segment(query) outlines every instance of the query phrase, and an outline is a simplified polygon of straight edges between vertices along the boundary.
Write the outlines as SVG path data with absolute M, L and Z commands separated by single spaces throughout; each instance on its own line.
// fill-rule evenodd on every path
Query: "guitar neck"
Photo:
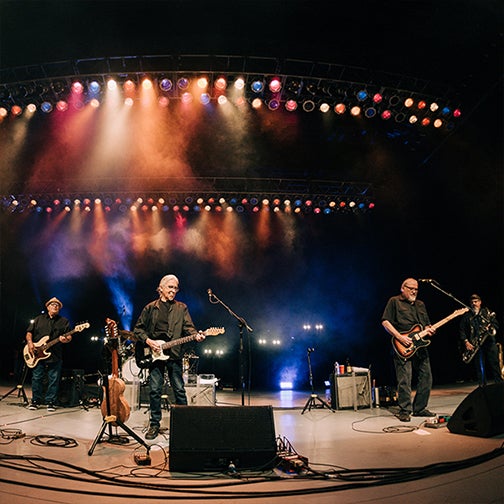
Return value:
M 60 337 L 66 337 L 70 336 L 76 332 L 76 330 L 74 329 L 64 334 L 59 336 L 48 342 L 45 346 L 45 348 L 46 350 L 56 344 L 60 342 Z
M 186 337 L 180 338 L 163 343 L 161 347 L 162 350 L 166 350 L 175 346 L 181 345 L 195 340 L 197 338 L 198 334 L 198 333 L 194 334 Z

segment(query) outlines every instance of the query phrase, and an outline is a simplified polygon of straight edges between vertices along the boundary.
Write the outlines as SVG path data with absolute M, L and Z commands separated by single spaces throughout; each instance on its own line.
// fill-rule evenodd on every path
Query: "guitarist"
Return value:
M 395 351 L 393 356 L 398 386 L 398 399 L 399 411 L 396 416 L 400 421 L 409 422 L 411 414 L 415 416 L 435 416 L 435 413 L 430 412 L 427 408 L 432 386 L 432 375 L 428 351 L 425 347 L 418 349 L 409 359 L 401 358 Z M 435 334 L 435 329 L 431 326 L 428 314 L 424 303 L 417 299 L 418 289 L 418 281 L 413 278 L 408 278 L 401 284 L 401 293 L 389 299 L 382 315 L 382 324 L 386 331 L 401 344 L 408 348 L 413 342 L 408 333 L 413 327 L 419 325 L 426 329 L 428 336 Z M 417 391 L 413 403 L 411 399 L 413 371 L 418 375 Z
M 55 411 L 58 394 L 62 368 L 62 346 L 58 344 L 51 347 L 51 355 L 46 359 L 40 360 L 35 366 L 32 371 L 32 400 L 29 406 L 29 410 L 37 410 L 41 404 L 46 404 L 48 412 Z M 49 336 L 49 341 L 59 338 L 60 343 L 69 343 L 72 339 L 71 335 L 67 336 L 62 336 L 70 331 L 70 325 L 68 319 L 58 314 L 63 306 L 61 301 L 54 296 L 45 303 L 47 311 L 42 313 L 33 319 L 28 326 L 25 339 L 30 353 L 34 352 L 34 343 L 36 343 L 45 336 Z M 47 387 L 44 400 L 44 378 L 47 373 Z
M 499 362 L 499 354 L 495 336 L 499 327 L 495 313 L 485 306 L 482 306 L 482 302 L 481 298 L 477 293 L 470 296 L 470 302 L 471 310 L 462 317 L 459 328 L 460 339 L 464 350 L 476 352 L 473 358 L 478 381 L 480 386 L 486 386 L 488 378 L 492 378 L 495 383 L 504 381 L 501 372 Z M 484 336 L 484 340 L 479 349 L 475 347 Z
M 137 345 L 144 344 L 149 348 L 157 352 L 161 350 L 158 340 L 169 341 L 187 336 L 196 335 L 196 341 L 201 341 L 206 338 L 203 334 L 199 334 L 194 326 L 186 304 L 176 300 L 175 297 L 179 289 L 179 279 L 174 275 L 170 274 L 163 276 L 156 291 L 160 294 L 158 299 L 147 304 L 142 311 L 134 328 L 134 334 L 138 341 Z M 183 378 L 183 370 L 182 357 L 184 353 L 182 345 L 174 346 L 168 350 L 170 359 L 166 360 L 155 360 L 149 367 L 150 426 L 145 436 L 148 440 L 154 439 L 158 436 L 162 417 L 161 408 L 161 398 L 164 381 L 164 371 L 167 370 L 170 383 L 174 393 L 176 404 L 187 405 L 187 398 Z

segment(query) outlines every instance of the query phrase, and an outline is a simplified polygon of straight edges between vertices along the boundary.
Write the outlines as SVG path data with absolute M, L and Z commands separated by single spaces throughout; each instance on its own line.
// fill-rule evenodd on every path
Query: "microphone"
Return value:
M 209 300 L 211 300 L 213 294 L 211 289 L 207 289 L 207 293 L 209 297 Z
M 306 350 L 310 353 L 315 351 L 315 349 L 313 348 L 309 348 Z
M 419 277 L 418 282 L 427 283 L 437 283 L 437 281 L 433 279 L 428 279 L 420 278 Z

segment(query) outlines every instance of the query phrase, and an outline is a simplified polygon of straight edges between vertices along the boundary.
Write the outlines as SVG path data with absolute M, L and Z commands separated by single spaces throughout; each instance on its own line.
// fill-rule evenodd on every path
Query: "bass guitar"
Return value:
M 181 345 L 196 340 L 199 334 L 203 334 L 205 336 L 214 336 L 225 333 L 225 329 L 222 327 L 211 327 L 201 333 L 197 333 L 189 336 L 168 341 L 160 340 L 156 340 L 156 343 L 161 346 L 161 351 L 153 351 L 146 343 L 138 341 L 136 344 L 135 353 L 135 359 L 137 366 L 141 369 L 148 368 L 151 364 L 157 360 L 167 360 L 170 358 L 168 354 L 164 353 L 164 351 L 176 346 Z
M 411 346 L 405 346 L 393 336 L 391 340 L 392 345 L 398 356 L 407 359 L 414 355 L 415 352 L 420 348 L 430 345 L 431 341 L 432 340 L 424 338 L 429 335 L 427 329 L 422 329 L 421 325 L 416 325 L 408 331 L 400 333 L 409 336 L 412 340 Z M 455 311 L 450 315 L 431 326 L 435 329 L 437 329 L 453 319 L 467 312 L 470 308 L 462 308 Z
M 113 418 L 122 423 L 126 422 L 130 415 L 131 410 L 130 406 L 124 396 L 125 384 L 123 380 L 118 377 L 118 348 L 119 334 L 117 324 L 114 320 L 107 318 L 105 331 L 108 339 L 108 344 L 111 350 L 112 362 L 111 376 L 105 376 L 105 385 L 103 386 L 104 396 L 101 406 L 102 414 L 104 418 Z M 111 423 L 117 425 L 116 421 Z
M 34 368 L 40 360 L 43 360 L 49 358 L 51 354 L 48 350 L 54 345 L 60 342 L 59 337 L 49 341 L 50 336 L 46 335 L 39 340 L 38 342 L 34 343 L 34 349 L 32 354 L 28 348 L 28 344 L 25 345 L 23 352 L 24 361 L 29 368 Z M 80 332 L 90 327 L 90 323 L 83 323 L 78 325 L 72 330 L 60 336 L 67 337 L 75 333 Z

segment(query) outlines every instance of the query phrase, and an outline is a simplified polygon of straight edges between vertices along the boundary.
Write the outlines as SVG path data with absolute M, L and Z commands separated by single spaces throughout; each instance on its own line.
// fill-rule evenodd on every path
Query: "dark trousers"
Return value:
M 504 381 L 501 372 L 499 363 L 498 350 L 494 337 L 489 337 L 483 344 L 475 356 L 474 359 L 478 382 L 482 386 L 487 384 L 488 379 L 492 379 L 496 383 Z
M 187 398 L 183 378 L 183 369 L 181 360 L 170 360 L 164 361 L 156 360 L 150 368 L 149 376 L 150 400 L 150 425 L 159 427 L 162 417 L 161 406 L 161 399 L 164 382 L 164 374 L 166 369 L 175 398 L 176 405 L 187 405 Z
M 394 354 L 394 363 L 398 385 L 398 404 L 401 410 L 410 413 L 418 413 L 427 408 L 433 381 L 432 376 L 429 357 L 427 350 L 423 348 L 417 351 L 410 359 L 405 360 Z M 414 399 L 412 404 L 412 387 L 413 373 L 417 374 L 417 387 Z
M 39 404 L 56 404 L 58 396 L 62 367 L 62 361 L 59 360 L 55 362 L 40 361 L 32 370 L 32 401 Z M 45 392 L 45 401 L 44 398 L 44 378 L 47 373 L 47 388 Z

